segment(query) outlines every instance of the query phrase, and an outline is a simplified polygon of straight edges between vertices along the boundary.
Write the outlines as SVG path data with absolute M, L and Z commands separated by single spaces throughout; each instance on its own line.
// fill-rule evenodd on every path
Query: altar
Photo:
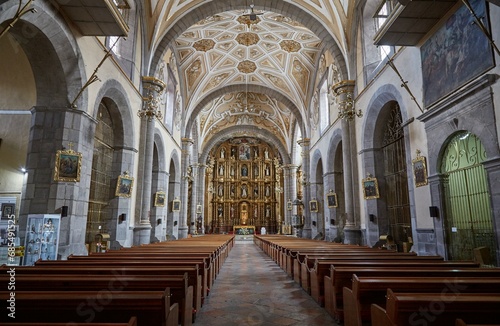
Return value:
M 237 225 L 233 226 L 233 231 L 235 235 L 236 240 L 253 240 L 253 236 L 255 233 L 255 226 L 241 225 Z

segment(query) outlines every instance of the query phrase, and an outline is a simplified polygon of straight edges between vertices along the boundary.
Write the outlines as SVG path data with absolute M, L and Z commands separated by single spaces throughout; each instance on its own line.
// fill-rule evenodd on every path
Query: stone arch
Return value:
M 255 132 L 255 127 L 249 126 L 233 126 L 220 132 L 207 143 L 200 154 L 200 163 L 206 162 L 211 148 L 212 148 L 232 137 L 234 132 L 248 132 L 252 133 Z M 260 130 L 261 138 L 267 142 L 275 146 L 278 150 L 283 160 L 282 164 L 291 164 L 291 159 L 287 152 L 287 150 L 280 140 L 273 134 L 269 131 L 265 130 Z
M 162 135 L 161 131 L 157 128 L 155 128 L 154 137 L 154 141 L 158 154 L 158 170 L 161 171 L 166 171 L 167 165 L 166 167 L 166 162 L 165 158 L 166 158 L 165 144 Z
M 315 169 L 315 168 L 321 160 L 323 171 L 325 171 L 324 163 L 323 163 L 321 151 L 318 149 L 316 149 L 313 154 L 311 160 L 311 170 Z M 310 179 L 311 183 L 313 183 L 318 182 L 318 178 L 316 174 L 311 173 L 310 175 Z M 323 181 L 321 180 L 320 180 L 321 182 Z
M 101 101 L 105 101 L 106 105 L 107 105 L 114 123 L 115 133 L 115 146 L 129 148 L 133 148 L 135 144 L 134 141 L 134 123 L 131 108 L 132 106 L 126 92 L 121 84 L 115 80 L 107 80 L 99 90 L 93 108 L 91 108 L 93 117 L 96 118 L 99 105 Z
M 231 85 L 219 88 L 206 96 L 198 103 L 190 114 L 186 125 L 185 134 L 188 135 L 192 129 L 195 120 L 199 112 L 212 100 L 225 94 L 243 91 L 247 91 L 264 94 L 276 99 L 290 109 L 297 120 L 297 124 L 301 129 L 302 134 L 305 135 L 306 133 L 300 109 L 286 96 L 277 90 L 259 85 L 255 85 L 251 84 L 247 85 L 243 84 Z
M 34 2 L 32 6 L 38 12 L 29 14 L 30 21 L 19 19 L 9 31 L 6 37 L 13 38 L 10 43 L 15 46 L 20 46 L 25 53 L 30 63 L 35 80 L 37 97 L 36 106 L 53 107 L 68 107 L 80 90 L 86 78 L 84 64 L 76 41 L 71 34 L 61 15 L 53 15 L 53 8 L 50 2 Z M 0 21 L 3 26 L 7 25 L 15 14 L 19 5 L 18 1 L 11 1 L 3 5 L 4 9 L 0 14 Z M 87 92 L 84 92 L 76 102 L 77 106 L 81 108 L 87 107 L 88 101 Z
M 367 107 L 366 117 L 363 122 L 363 132 L 361 136 L 362 142 L 362 161 L 361 165 L 363 170 L 361 178 L 365 178 L 369 174 L 373 176 L 384 176 L 384 165 L 379 163 L 383 161 L 382 144 L 384 137 L 383 133 L 394 103 L 398 104 L 403 123 L 408 120 L 408 109 L 405 107 L 403 99 L 398 89 L 393 84 L 386 84 L 381 87 L 374 93 Z M 380 234 L 384 234 L 389 231 L 389 219 L 386 218 L 388 208 L 386 200 L 369 200 L 364 206 L 364 216 L 367 227 L 366 231 L 367 241 L 369 245 L 376 243 Z M 406 170 L 406 176 L 408 180 L 412 180 L 410 140 L 408 128 L 403 128 L 404 137 Z M 415 199 L 413 195 L 408 197 L 410 221 L 411 225 L 416 225 L 416 218 Z M 385 178 L 378 177 L 378 183 L 381 194 L 387 194 L 386 187 Z M 371 214 L 381 218 L 377 218 L 377 223 L 369 222 L 367 217 Z M 414 189 L 413 181 L 407 183 L 408 193 L 413 193 Z
M 325 167 L 325 172 L 328 173 L 339 171 L 340 167 L 336 166 L 337 159 L 336 154 L 337 151 L 339 147 L 342 143 L 342 130 L 340 129 L 336 129 L 330 137 L 330 140 L 328 149 L 326 157 L 328 158 L 326 162 L 333 162 L 333 164 L 327 164 L 326 169 Z
M 362 140 L 363 144 L 363 148 L 369 148 L 380 147 L 380 144 L 374 143 L 382 137 L 376 137 L 381 131 L 381 124 L 384 122 L 388 112 L 383 110 L 386 104 L 392 101 L 395 101 L 399 104 L 403 120 L 405 122 L 408 118 L 408 113 L 403 101 L 401 94 L 395 86 L 390 83 L 379 88 L 372 97 L 367 107 L 367 111 L 363 120 L 363 127 L 360 129 L 363 130 Z

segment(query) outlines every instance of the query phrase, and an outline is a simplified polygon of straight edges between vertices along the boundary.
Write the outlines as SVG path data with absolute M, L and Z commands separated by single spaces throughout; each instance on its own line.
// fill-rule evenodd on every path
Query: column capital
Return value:
M 356 117 L 362 117 L 362 113 L 360 109 L 356 113 L 355 104 L 355 98 L 354 94 L 355 84 L 355 80 L 343 80 L 336 84 L 332 85 L 332 90 L 337 102 L 339 111 L 339 118 L 349 121 L 351 121 Z
M 162 120 L 162 114 L 160 108 L 162 93 L 166 86 L 164 82 L 154 77 L 148 76 L 143 76 L 142 78 L 143 94 L 143 98 L 142 96 L 143 103 L 142 107 L 137 113 L 140 118 L 147 118 L 150 122 L 155 118 Z
M 310 138 L 302 138 L 304 139 L 299 139 L 297 142 L 299 146 L 304 147 L 309 146 L 310 144 Z
M 189 146 L 194 144 L 194 140 L 190 138 L 184 137 L 182 138 L 181 139 L 182 145 L 184 145 Z

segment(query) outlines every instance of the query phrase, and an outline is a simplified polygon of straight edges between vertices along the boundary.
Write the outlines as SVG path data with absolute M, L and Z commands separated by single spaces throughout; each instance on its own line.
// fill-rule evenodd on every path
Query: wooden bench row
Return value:
M 465 313 L 457 316 L 463 316 L 466 322 L 494 322 L 487 310 L 497 303 L 488 297 L 500 297 L 500 289 L 499 284 L 500 268 L 479 269 L 479 264 L 471 261 L 461 262 L 448 262 L 437 256 L 418 256 L 359 246 L 351 246 L 308 240 L 277 236 L 257 236 L 254 242 L 269 255 L 299 284 L 338 321 L 343 321 L 346 326 L 354 325 L 358 326 L 370 322 L 374 325 L 396 325 L 418 324 L 419 319 L 411 320 L 407 318 L 421 318 L 422 316 L 409 315 L 403 310 L 399 312 L 400 303 L 389 307 L 386 301 L 389 288 L 394 296 L 409 306 L 411 294 L 417 293 L 419 298 L 427 294 L 432 299 L 436 300 L 436 291 L 442 291 L 448 280 L 457 280 L 455 284 L 467 288 L 460 294 L 466 294 L 463 300 L 470 303 L 472 307 L 476 306 L 477 311 L 484 311 L 484 319 L 472 319 Z M 454 324 L 456 319 L 451 312 L 448 317 L 439 317 L 443 322 L 435 325 Z M 453 307 L 446 306 L 446 310 L 453 311 Z M 442 301 L 431 301 L 441 305 Z M 473 311 L 474 307 L 463 311 Z M 426 324 L 433 324 L 428 319 Z M 491 303 L 481 305 L 485 301 Z M 375 315 L 380 321 L 374 320 Z
M 22 318 L 17 318 L 16 322 L 37 322 L 41 321 L 60 322 L 125 322 L 122 318 L 136 316 L 138 325 L 191 325 L 213 280 L 233 244 L 234 237 L 227 236 L 207 236 L 204 241 L 187 239 L 114 251 L 86 256 L 70 256 L 67 261 L 38 261 L 34 267 L 16 267 L 16 310 Z M 43 308 L 45 300 L 50 303 L 50 298 L 60 303 L 49 309 Z M 0 277 L 0 282 L 6 281 L 9 275 L 4 272 Z M 11 294 L 7 293 L 0 293 L 1 298 L 7 297 Z M 45 315 L 44 310 L 49 310 L 52 314 Z M 83 319 L 86 312 L 89 319 Z M 67 294 L 79 294 L 72 297 Z M 32 305 L 40 300 L 40 304 Z M 54 317 L 56 311 L 61 312 Z M 9 267 L 1 266 L 5 270 Z M 155 304 L 150 303 L 156 300 Z

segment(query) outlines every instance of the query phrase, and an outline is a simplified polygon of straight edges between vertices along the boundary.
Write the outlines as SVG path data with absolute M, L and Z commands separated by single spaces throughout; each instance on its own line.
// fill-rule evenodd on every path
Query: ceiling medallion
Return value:
M 280 42 L 280 45 L 283 50 L 287 52 L 296 52 L 300 50 L 301 48 L 300 42 L 299 44 L 298 42 L 291 40 L 282 40 L 284 41 Z
M 209 39 L 202 39 L 198 41 L 196 41 L 193 45 L 193 47 L 198 51 L 202 51 L 206 52 L 214 48 L 215 43 L 213 40 Z
M 260 39 L 258 35 L 254 33 L 248 32 L 244 32 L 246 33 L 241 33 L 236 37 L 236 41 L 240 44 L 247 46 L 253 45 L 258 43 Z
M 250 27 L 250 25 L 255 24 L 257 24 L 262 20 L 258 17 L 251 17 L 248 15 L 242 15 L 237 18 L 237 20 L 240 24 L 244 24 Z M 256 19 L 251 19 L 254 18 Z
M 247 60 L 240 62 L 237 67 L 240 72 L 243 73 L 251 73 L 255 71 L 257 67 L 256 66 L 254 62 Z

